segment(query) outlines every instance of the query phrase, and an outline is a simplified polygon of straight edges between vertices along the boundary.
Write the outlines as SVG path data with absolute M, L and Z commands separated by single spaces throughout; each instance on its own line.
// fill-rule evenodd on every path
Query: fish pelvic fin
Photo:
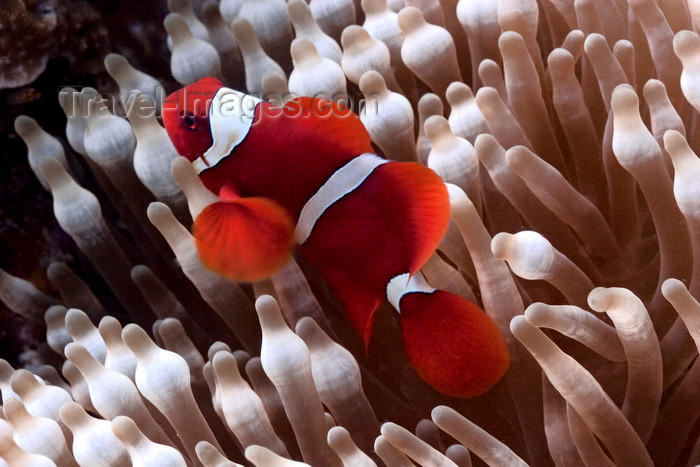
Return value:
M 232 280 L 239 281 L 255 281 L 265 279 L 277 271 L 290 259 L 294 245 L 293 239 L 294 225 L 292 218 L 283 207 L 271 199 L 259 197 L 232 198 L 211 204 L 202 211 L 195 221 L 193 231 L 200 258 L 206 267 Z
M 481 395 L 497 383 L 508 369 L 510 360 L 506 344 L 496 325 L 486 313 L 473 303 L 459 296 L 440 290 L 433 289 L 425 283 L 422 273 L 418 272 L 409 279 L 409 274 L 404 274 L 393 279 L 387 289 L 388 300 L 399 310 L 403 340 L 408 358 L 414 369 L 423 380 L 439 392 L 453 397 L 466 398 Z

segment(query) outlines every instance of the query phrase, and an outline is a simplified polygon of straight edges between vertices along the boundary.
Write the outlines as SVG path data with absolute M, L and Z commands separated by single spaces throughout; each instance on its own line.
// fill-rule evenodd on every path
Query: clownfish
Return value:
M 255 281 L 269 277 L 289 260 L 297 245 L 309 263 L 320 273 L 346 310 L 347 318 L 368 349 L 378 306 L 387 299 L 399 313 L 403 341 L 409 361 L 419 376 L 436 390 L 453 397 L 472 397 L 484 393 L 502 377 L 510 364 L 506 345 L 495 323 L 478 306 L 463 298 L 429 286 L 419 269 L 435 251 L 449 223 L 449 198 L 445 184 L 433 171 L 417 163 L 389 161 L 374 154 L 369 135 L 357 115 L 345 106 L 316 98 L 300 97 L 279 106 L 226 87 L 215 78 L 204 78 L 173 93 L 165 100 L 162 115 L 165 128 L 177 151 L 191 162 L 205 186 L 221 199 L 207 207 L 195 218 L 193 233 L 201 260 L 210 269 L 236 281 Z

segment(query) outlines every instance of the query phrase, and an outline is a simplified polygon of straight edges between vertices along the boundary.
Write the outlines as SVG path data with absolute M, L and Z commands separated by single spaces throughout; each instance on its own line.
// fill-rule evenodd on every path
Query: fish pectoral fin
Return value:
M 473 397 L 482 394 L 498 382 L 509 367 L 509 354 L 505 342 L 496 325 L 486 313 L 466 299 L 441 290 L 430 293 L 414 292 L 404 294 L 400 300 L 401 325 L 404 344 L 409 361 L 423 380 L 442 393 L 455 397 Z
M 217 202 L 206 207 L 195 220 L 193 232 L 200 257 L 206 267 L 230 279 L 238 281 L 255 281 L 265 279 L 277 271 L 290 259 L 294 245 L 293 239 L 294 225 L 292 218 L 283 207 L 271 199 L 259 197 L 250 197 Z

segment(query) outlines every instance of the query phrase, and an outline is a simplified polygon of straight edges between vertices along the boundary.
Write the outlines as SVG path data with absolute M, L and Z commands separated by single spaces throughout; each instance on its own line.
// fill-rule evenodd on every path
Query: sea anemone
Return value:
M 119 98 L 106 99 L 92 88 L 61 90 L 69 151 L 27 116 L 15 120 L 16 131 L 27 144 L 30 164 L 53 198 L 56 219 L 103 278 L 115 300 L 98 297 L 66 264 L 52 263 L 47 274 L 58 295 L 47 295 L 29 282 L 0 270 L 0 299 L 14 311 L 46 326 L 46 345 L 23 357 L 29 372 L 0 360 L 3 419 L 0 423 L 0 456 L 10 464 L 117 465 L 128 461 L 143 465 L 237 465 L 231 461 L 267 465 L 374 465 L 412 465 L 471 465 L 472 454 L 490 465 L 692 465 L 700 463 L 700 368 L 696 359 L 700 345 L 700 164 L 694 139 L 700 107 L 698 9 L 694 2 L 641 0 L 626 2 L 473 1 L 391 2 L 380 0 L 310 2 L 271 0 L 253 2 L 204 2 L 199 20 L 186 0 L 170 1 L 165 26 L 172 39 L 171 75 L 183 85 L 213 74 L 234 87 L 284 103 L 293 93 L 320 93 L 355 105 L 379 152 L 398 160 L 417 160 L 434 169 L 448 185 L 452 221 L 439 249 L 422 270 L 431 284 L 477 302 L 498 325 L 512 356 L 505 378 L 484 395 L 468 400 L 451 399 L 424 385 L 407 363 L 393 315 L 382 307 L 368 354 L 323 281 L 299 255 L 269 279 L 248 285 L 230 282 L 203 267 L 188 228 L 201 210 L 217 198 L 202 186 L 189 164 L 177 156 L 157 118 L 163 87 L 116 54 L 106 57 L 106 67 L 120 88 Z M 81 188 L 76 168 L 90 168 L 101 188 Z M 111 314 L 132 322 L 123 326 Z

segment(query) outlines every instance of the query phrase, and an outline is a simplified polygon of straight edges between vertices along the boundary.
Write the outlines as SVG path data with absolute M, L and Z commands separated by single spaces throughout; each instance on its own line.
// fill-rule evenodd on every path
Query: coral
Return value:
M 53 57 L 62 56 L 85 69 L 97 70 L 96 61 L 104 51 L 107 45 L 107 31 L 100 25 L 98 12 L 86 3 L 55 0 L 8 0 L 0 13 L 0 26 L 2 30 L 0 37 L 0 89 L 18 87 L 31 83 L 43 72 L 49 59 Z

